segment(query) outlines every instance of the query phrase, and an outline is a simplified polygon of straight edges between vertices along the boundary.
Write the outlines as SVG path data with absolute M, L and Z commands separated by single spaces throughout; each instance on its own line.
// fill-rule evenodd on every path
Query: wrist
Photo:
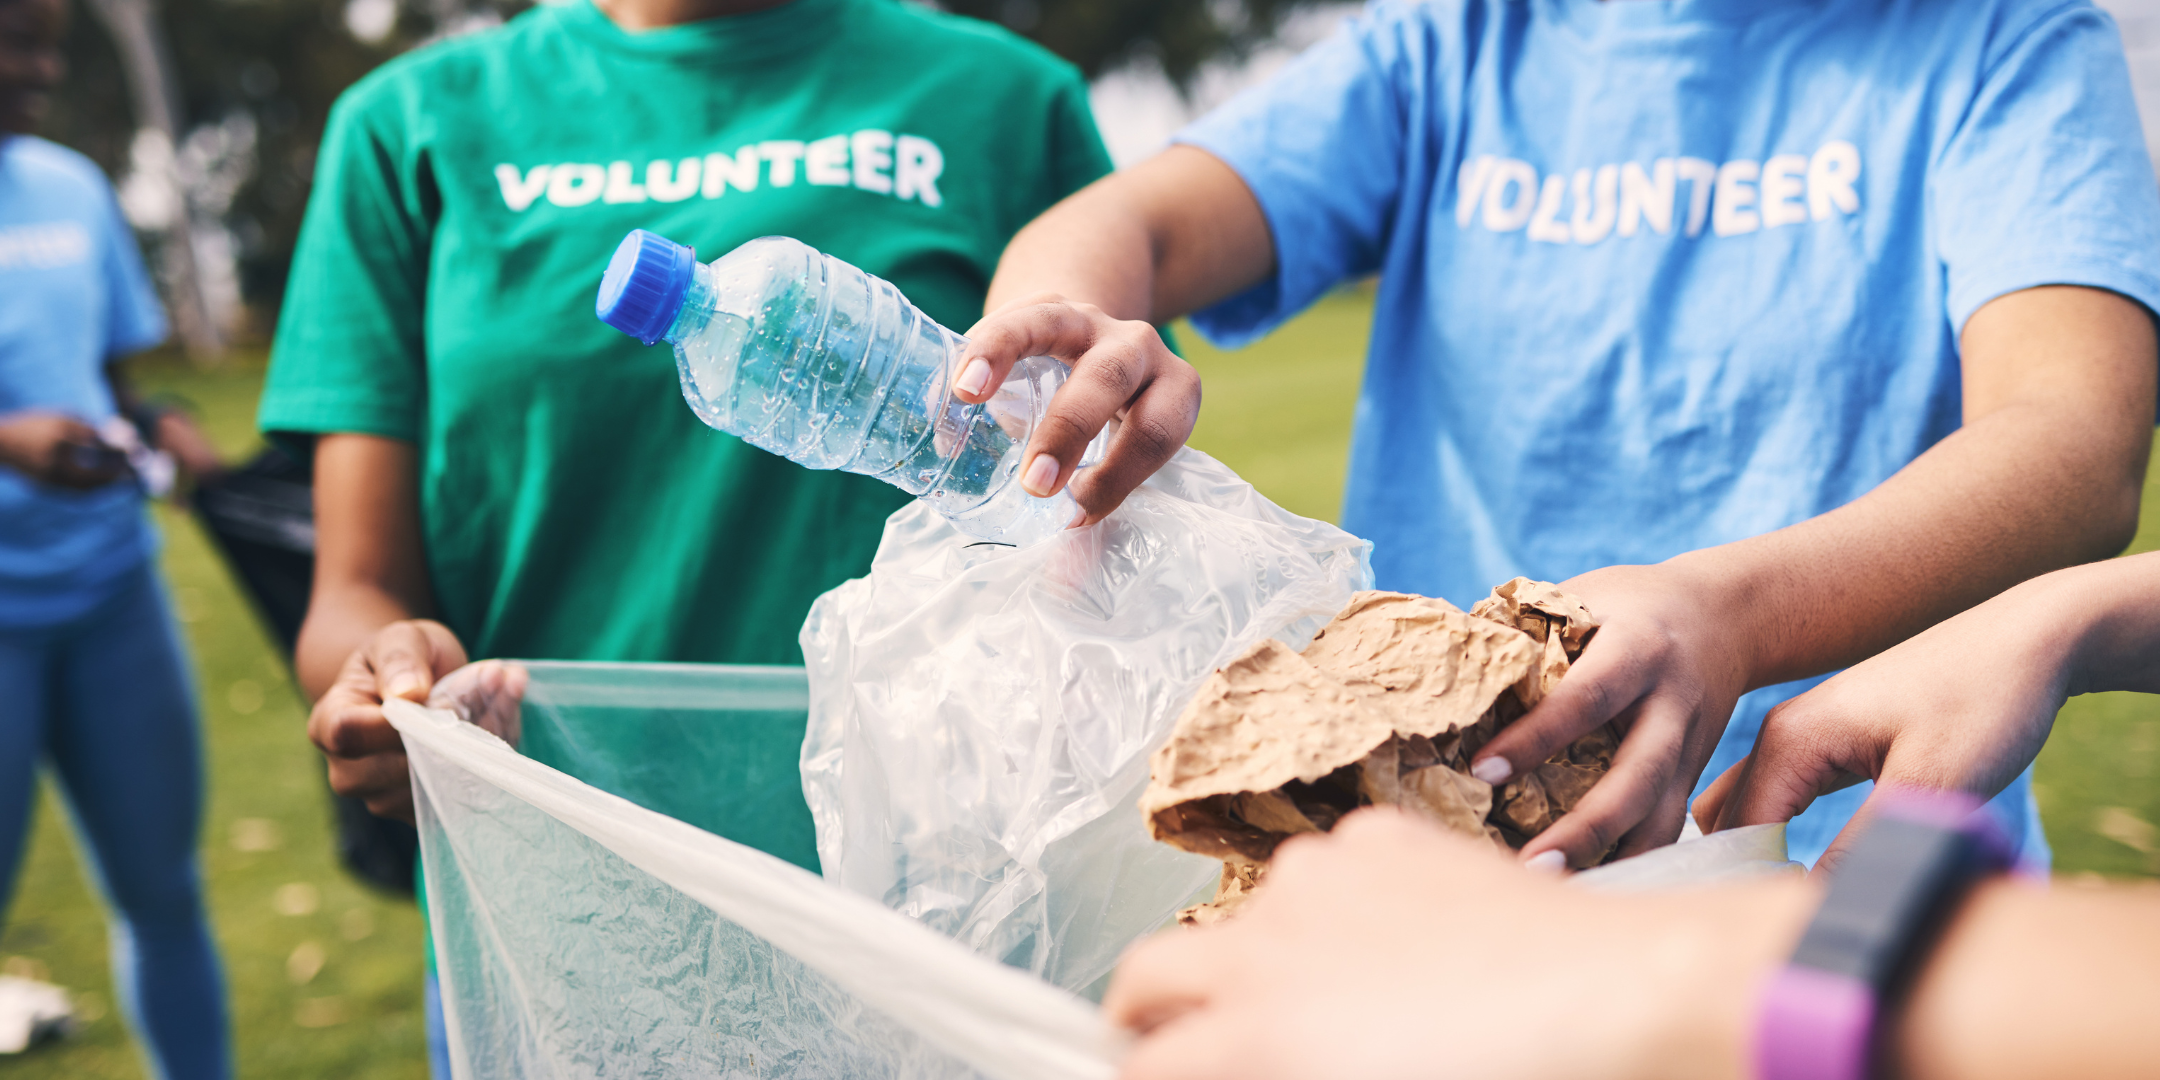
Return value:
M 1792 636 L 1787 632 L 1793 621 L 1784 610 L 1785 597 L 1777 567 L 1761 565 L 1743 545 L 1731 544 L 1684 553 L 1659 565 L 1680 578 L 1675 587 L 1687 595 L 1702 627 L 1711 629 L 1729 666 L 1735 695 L 1782 679 L 1764 677 L 1763 673 L 1776 669 L 1779 659 L 1771 653 L 1774 646 Z
M 1630 1028 L 1641 1036 L 1631 1045 L 1623 1074 L 1648 1080 L 1753 1080 L 1753 1036 L 1763 985 L 1786 961 L 1821 898 L 1819 887 L 1795 875 L 1708 891 L 1659 907 L 1660 925 L 1641 937 L 1645 993 L 1629 997 L 1640 1011 Z
M 2148 674 L 2156 628 L 2152 558 L 2127 557 L 2068 568 L 2023 584 L 2014 592 L 2030 594 L 2024 613 L 2034 638 L 2028 646 L 2056 665 L 2064 697 L 2107 690 L 2153 690 Z

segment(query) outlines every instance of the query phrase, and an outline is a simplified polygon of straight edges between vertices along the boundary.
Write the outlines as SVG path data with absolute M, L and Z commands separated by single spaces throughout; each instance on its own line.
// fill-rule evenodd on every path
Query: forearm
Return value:
M 1973 317 L 1966 336 L 1967 423 L 1874 490 L 1844 507 L 1777 532 L 1681 557 L 1674 563 L 1697 571 L 1747 650 L 1748 686 L 1768 685 L 1848 666 L 2035 575 L 2115 554 L 2133 533 L 2153 425 L 2154 351 L 2152 324 L 2142 309 L 2119 297 L 2085 289 L 2045 289 L 1999 298 Z
M 2153 1076 L 2160 1067 L 2160 1031 L 2152 1023 L 2153 1002 L 2160 1001 L 2160 916 L 2150 898 L 2126 890 L 2040 889 L 2008 880 L 1983 885 L 1964 905 L 1913 987 L 1909 1004 L 1894 1022 L 1893 1074 L 1911 1080 L 2004 1080 L 2041 1076 L 2073 1076 L 2088 1080 Z
M 1722 610 L 1748 627 L 1743 637 L 1755 645 L 1748 682 L 1750 688 L 1803 678 L 1856 663 L 2031 577 L 2115 553 L 2134 527 L 2139 474 L 2078 438 L 2074 415 L 1997 413 L 1952 435 L 1863 499 L 1796 526 L 1674 560 L 1723 585 L 1728 602 Z
M 2160 551 L 2065 569 L 2029 583 L 2004 598 L 2034 612 L 2034 620 L 2053 641 L 2044 647 L 2060 647 L 2064 653 L 2065 692 L 2069 695 L 2115 690 L 2160 693 Z
M 312 701 L 319 698 L 335 681 L 348 658 L 386 625 L 408 619 L 429 617 L 432 613 L 384 588 L 366 583 L 348 583 L 329 587 L 318 584 L 296 644 L 295 664 L 302 687 Z
M 368 435 L 334 434 L 321 436 L 315 447 L 316 567 L 308 614 L 297 643 L 296 662 L 301 684 L 311 698 L 317 698 L 336 681 L 347 659 L 386 625 L 406 619 L 434 617 L 434 603 L 426 568 L 417 497 L 417 451 L 410 443 Z
M 1099 307 L 1113 318 L 1154 321 L 1155 238 L 1142 216 L 1105 181 L 1084 189 L 1055 206 L 1015 235 L 1003 254 L 985 300 L 985 312 L 994 311 L 1016 300 L 1049 292 Z
M 984 307 L 992 312 L 1016 300 L 1047 293 L 1099 307 L 1112 318 L 1163 323 L 1251 286 L 1272 271 L 1275 251 L 1266 220 L 1253 193 L 1227 164 L 1200 150 L 1177 145 L 1145 163 L 1103 179 L 1063 201 L 1022 230 L 1006 248 Z
M 2088 1080 L 2150 1076 L 2160 1064 L 2160 1042 L 2147 1015 L 2160 995 L 2160 925 L 2151 900 L 2122 890 L 2045 889 L 2005 878 L 1979 885 L 1931 949 L 1902 1006 L 1883 1016 L 1885 1074 L 1909 1080 L 2017 1080 L 2039 1076 L 2075 1076 Z M 1652 923 L 1645 940 L 1663 942 L 1640 966 L 1646 987 L 1667 987 L 1647 994 L 1639 1027 L 1655 1039 L 1641 1054 L 1656 1074 L 1673 1075 L 1672 1062 L 1694 1062 L 1694 1075 L 1739 1080 L 1752 1076 L 1753 1031 L 1760 1018 L 1760 987 L 1785 962 L 1822 897 L 1819 884 L 1793 879 L 1705 893 L 1686 905 L 1664 904 L 1662 936 Z

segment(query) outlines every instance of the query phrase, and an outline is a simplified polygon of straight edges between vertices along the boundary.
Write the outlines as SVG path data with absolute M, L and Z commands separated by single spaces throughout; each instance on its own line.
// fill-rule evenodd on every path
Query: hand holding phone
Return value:
M 25 410 L 0 416 L 0 463 L 44 484 L 79 490 L 93 489 L 113 482 L 128 474 L 127 452 L 106 442 L 92 425 L 71 416 L 39 410 Z

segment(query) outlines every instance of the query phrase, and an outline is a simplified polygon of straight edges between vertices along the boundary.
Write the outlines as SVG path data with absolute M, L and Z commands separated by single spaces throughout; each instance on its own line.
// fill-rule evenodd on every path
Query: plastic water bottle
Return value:
M 1057 534 L 1079 515 L 1077 504 L 1065 490 L 1047 499 L 1030 496 L 1017 480 L 1022 452 L 1069 368 L 1049 356 L 1023 359 L 987 403 L 960 401 L 952 389 L 967 340 L 921 313 L 890 283 L 788 237 L 752 239 L 711 264 L 699 264 L 692 249 L 645 230 L 636 230 L 619 245 L 602 279 L 595 308 L 600 320 L 650 345 L 665 340 L 674 346 L 684 398 L 704 423 L 809 468 L 845 470 L 882 479 L 928 502 L 964 532 L 981 540 L 1022 546 Z M 1100 435 L 1083 456 L 1082 467 L 1099 461 L 1104 440 Z

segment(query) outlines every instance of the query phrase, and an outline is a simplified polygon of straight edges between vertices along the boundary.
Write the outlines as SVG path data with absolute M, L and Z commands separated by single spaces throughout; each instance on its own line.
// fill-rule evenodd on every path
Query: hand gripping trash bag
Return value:
M 1148 779 L 1148 756 L 1212 670 L 1269 636 L 1299 649 L 1370 580 L 1368 544 L 1329 524 L 1286 513 L 1207 455 L 1186 448 L 1101 523 L 1022 549 L 975 543 L 921 503 L 891 517 L 870 573 L 819 598 L 801 634 L 812 694 L 801 768 L 825 878 L 906 914 L 982 953 L 1078 992 L 1095 988 L 1128 943 L 1163 924 L 1218 877 L 1219 864 L 1151 841 L 1135 804 Z
M 829 885 L 812 872 L 680 820 L 683 816 L 783 847 L 809 831 L 792 768 L 806 695 L 800 669 L 532 664 L 521 744 L 624 793 L 607 792 L 513 749 L 491 732 L 448 711 L 393 701 L 385 710 L 403 738 L 411 765 L 454 1076 L 459 1080 L 653 1077 L 940 1080 L 1107 1080 L 1112 1072 L 1093 1005 L 1026 974 L 995 963 L 882 906 Z M 732 744 L 752 763 L 732 765 L 708 748 Z

